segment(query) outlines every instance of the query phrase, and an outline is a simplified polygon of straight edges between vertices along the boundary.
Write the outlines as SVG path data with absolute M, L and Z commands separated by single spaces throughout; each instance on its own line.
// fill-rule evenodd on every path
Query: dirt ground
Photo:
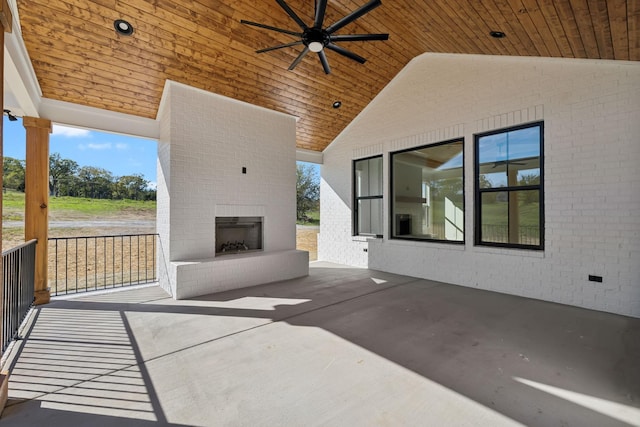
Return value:
M 317 227 L 297 227 L 296 234 L 297 249 L 301 250 L 305 250 L 309 252 L 309 261 L 313 261 L 317 260 L 317 235 L 319 231 Z

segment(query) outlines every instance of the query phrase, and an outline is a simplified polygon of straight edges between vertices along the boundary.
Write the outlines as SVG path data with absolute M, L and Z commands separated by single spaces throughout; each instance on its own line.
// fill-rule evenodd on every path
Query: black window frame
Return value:
M 450 240 L 427 238 L 405 237 L 401 235 L 397 236 L 393 234 L 393 223 L 395 219 L 394 204 L 395 197 L 394 190 L 394 176 L 393 155 L 419 150 L 425 148 L 435 147 L 458 142 L 462 142 L 462 194 L 463 222 L 466 226 L 466 210 L 465 191 L 466 186 L 465 169 L 465 137 L 460 137 L 452 139 L 396 151 L 389 153 L 389 220 L 388 224 L 389 228 L 389 239 L 402 240 L 445 244 L 464 245 L 466 241 L 466 227 L 463 231 L 463 236 L 462 240 Z
M 477 246 L 482 246 L 543 251 L 545 246 L 545 216 L 544 193 L 544 121 L 538 121 L 510 127 L 498 129 L 474 135 L 474 216 L 474 244 Z M 479 161 L 480 157 L 479 144 L 481 138 L 488 136 L 511 132 L 535 127 L 539 127 L 540 142 L 540 161 L 540 181 L 538 185 L 529 185 L 511 186 L 487 188 L 484 189 L 480 188 L 480 166 Z M 496 192 L 494 193 L 504 192 L 527 191 L 530 190 L 539 190 L 539 245 L 515 243 L 490 242 L 482 241 L 482 194 Z M 507 221 L 511 220 L 508 215 Z
M 359 216 L 358 205 L 358 201 L 363 200 L 384 199 L 384 179 L 383 170 L 379 171 L 381 172 L 383 181 L 380 187 L 381 194 L 374 196 L 357 196 L 356 179 L 356 163 L 363 161 L 367 161 L 379 158 L 381 159 L 381 168 L 384 164 L 383 154 L 381 154 L 362 158 L 354 159 L 352 162 L 352 193 L 353 195 L 352 236 L 374 237 L 379 238 L 383 238 L 383 234 L 359 233 L 358 214 Z M 381 228 L 383 228 L 384 222 L 383 218 L 381 218 Z

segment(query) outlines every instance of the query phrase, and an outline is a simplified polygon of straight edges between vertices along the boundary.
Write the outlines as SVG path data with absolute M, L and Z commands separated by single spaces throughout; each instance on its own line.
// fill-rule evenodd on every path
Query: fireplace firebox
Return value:
M 215 222 L 215 235 L 216 255 L 238 254 L 243 253 L 261 251 L 263 250 L 263 217 L 216 217 Z

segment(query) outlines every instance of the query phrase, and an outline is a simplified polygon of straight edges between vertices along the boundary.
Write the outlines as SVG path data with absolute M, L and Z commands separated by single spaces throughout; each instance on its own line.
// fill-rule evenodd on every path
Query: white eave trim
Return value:
M 19 104 L 17 107 L 22 111 L 14 111 L 21 116 L 25 115 L 35 117 L 39 117 L 38 110 L 38 106 L 42 93 L 28 54 L 22 38 L 18 15 L 18 11 L 14 1 L 10 1 L 10 6 L 13 18 L 12 32 L 5 34 L 4 56 L 5 58 L 5 84 L 9 86 L 10 90 Z
M 46 98 L 41 99 L 39 111 L 41 116 L 50 120 L 54 123 L 100 131 L 126 135 L 157 140 L 159 137 L 159 123 L 153 119 L 145 118 L 122 113 L 105 110 Z
M 306 149 L 296 148 L 296 160 L 306 162 L 319 164 L 323 164 L 323 153 L 321 152 Z

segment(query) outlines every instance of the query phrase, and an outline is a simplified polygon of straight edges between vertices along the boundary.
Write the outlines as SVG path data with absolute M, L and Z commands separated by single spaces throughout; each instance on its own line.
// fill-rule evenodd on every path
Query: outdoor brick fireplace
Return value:
M 246 253 L 262 251 L 263 247 L 262 243 L 263 239 L 263 217 L 216 217 L 215 222 L 215 240 L 216 256 L 223 255 Z
M 157 227 L 160 238 L 158 259 L 160 285 L 177 300 L 215 292 L 301 277 L 308 274 L 308 252 L 295 250 L 296 121 L 294 117 L 237 101 L 177 83 L 167 81 L 158 115 L 162 135 L 158 143 L 158 188 Z

